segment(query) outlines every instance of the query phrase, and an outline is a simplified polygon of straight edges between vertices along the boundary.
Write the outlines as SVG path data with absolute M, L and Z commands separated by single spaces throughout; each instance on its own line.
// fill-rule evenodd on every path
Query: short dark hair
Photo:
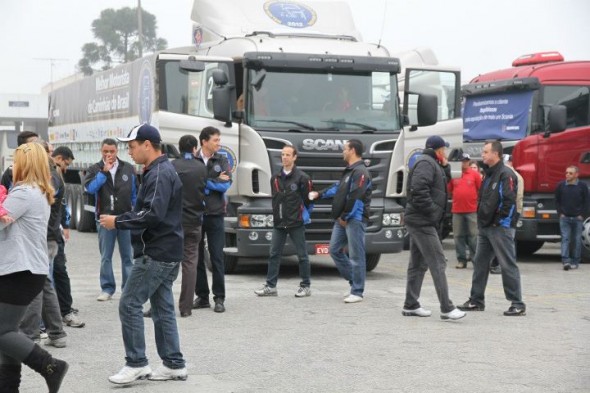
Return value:
M 286 144 L 288 145 L 283 146 L 283 148 L 288 148 L 292 149 L 293 155 L 293 156 L 297 156 L 298 152 L 295 146 L 294 145 L 290 145 Z
M 207 141 L 214 135 L 219 135 L 221 134 L 220 130 L 214 127 L 210 126 L 203 128 L 199 136 L 199 141 L 202 146 L 203 141 Z
M 494 152 L 498 153 L 499 158 L 502 158 L 503 156 L 503 147 L 500 141 L 487 141 L 486 144 L 490 144 L 492 152 Z
M 347 141 L 347 143 L 350 149 L 355 151 L 355 153 L 358 157 L 362 157 L 362 152 L 363 154 L 364 149 L 363 145 L 361 141 L 357 139 L 352 139 Z
M 73 161 L 75 159 L 72 151 L 69 147 L 65 146 L 59 146 L 53 151 L 52 156 L 53 158 L 60 156 L 64 159 L 68 159 Z
M 194 148 L 198 146 L 198 142 L 196 137 L 192 135 L 186 135 L 180 136 L 179 143 L 179 149 L 181 153 L 192 153 Z
M 17 136 L 17 142 L 18 146 L 28 142 L 27 141 L 28 139 L 34 137 L 39 137 L 39 135 L 37 133 L 29 131 L 21 131 Z
M 101 147 L 105 145 L 113 146 L 117 146 L 118 144 L 116 140 L 112 138 L 107 138 L 103 140 L 101 144 Z

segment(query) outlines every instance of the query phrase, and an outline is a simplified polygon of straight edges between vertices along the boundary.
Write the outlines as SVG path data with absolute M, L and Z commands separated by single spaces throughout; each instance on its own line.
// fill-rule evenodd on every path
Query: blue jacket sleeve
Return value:
M 88 181 L 85 185 L 85 191 L 90 194 L 96 194 L 104 184 L 106 182 L 107 178 L 105 174 L 101 172 L 98 172 L 94 178 Z
M 131 194 L 131 202 L 133 207 L 135 206 L 137 199 L 137 176 L 135 173 L 133 176 L 133 180 L 131 186 L 132 187 Z
M 320 193 L 320 198 L 323 199 L 328 199 L 334 197 L 334 196 L 337 192 L 340 182 L 337 182 L 330 187 L 321 192 Z

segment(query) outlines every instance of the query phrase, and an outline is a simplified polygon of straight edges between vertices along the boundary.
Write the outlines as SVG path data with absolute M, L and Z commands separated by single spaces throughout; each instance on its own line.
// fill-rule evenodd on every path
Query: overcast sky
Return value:
M 540 51 L 559 50 L 567 60 L 590 59 L 590 0 L 350 0 L 357 27 L 365 41 L 376 42 L 381 38 L 384 45 L 393 53 L 420 47 L 429 47 L 434 50 L 441 64 L 461 67 L 465 82 L 480 73 L 509 66 L 514 59 L 523 54 Z M 50 82 L 53 61 L 53 79 L 57 80 L 76 72 L 75 66 L 80 58 L 82 44 L 93 41 L 91 24 L 105 8 L 135 7 L 138 0 L 0 0 L 0 93 L 39 93 L 42 86 Z M 192 24 L 190 18 L 192 0 L 142 0 L 142 7 L 157 17 L 158 35 L 168 40 L 169 47 L 190 45 Z

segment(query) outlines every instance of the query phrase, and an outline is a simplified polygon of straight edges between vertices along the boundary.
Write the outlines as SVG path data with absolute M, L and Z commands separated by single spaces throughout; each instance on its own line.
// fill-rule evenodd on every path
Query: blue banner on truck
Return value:
M 465 101 L 463 114 L 464 140 L 469 141 L 494 140 L 498 139 L 519 140 L 526 136 L 533 91 L 525 91 L 486 95 L 468 96 Z

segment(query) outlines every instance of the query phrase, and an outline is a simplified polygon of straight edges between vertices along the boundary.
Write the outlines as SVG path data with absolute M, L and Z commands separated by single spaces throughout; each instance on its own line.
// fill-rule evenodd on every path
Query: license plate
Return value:
M 329 255 L 329 244 L 316 244 L 315 247 L 315 254 L 320 255 Z

